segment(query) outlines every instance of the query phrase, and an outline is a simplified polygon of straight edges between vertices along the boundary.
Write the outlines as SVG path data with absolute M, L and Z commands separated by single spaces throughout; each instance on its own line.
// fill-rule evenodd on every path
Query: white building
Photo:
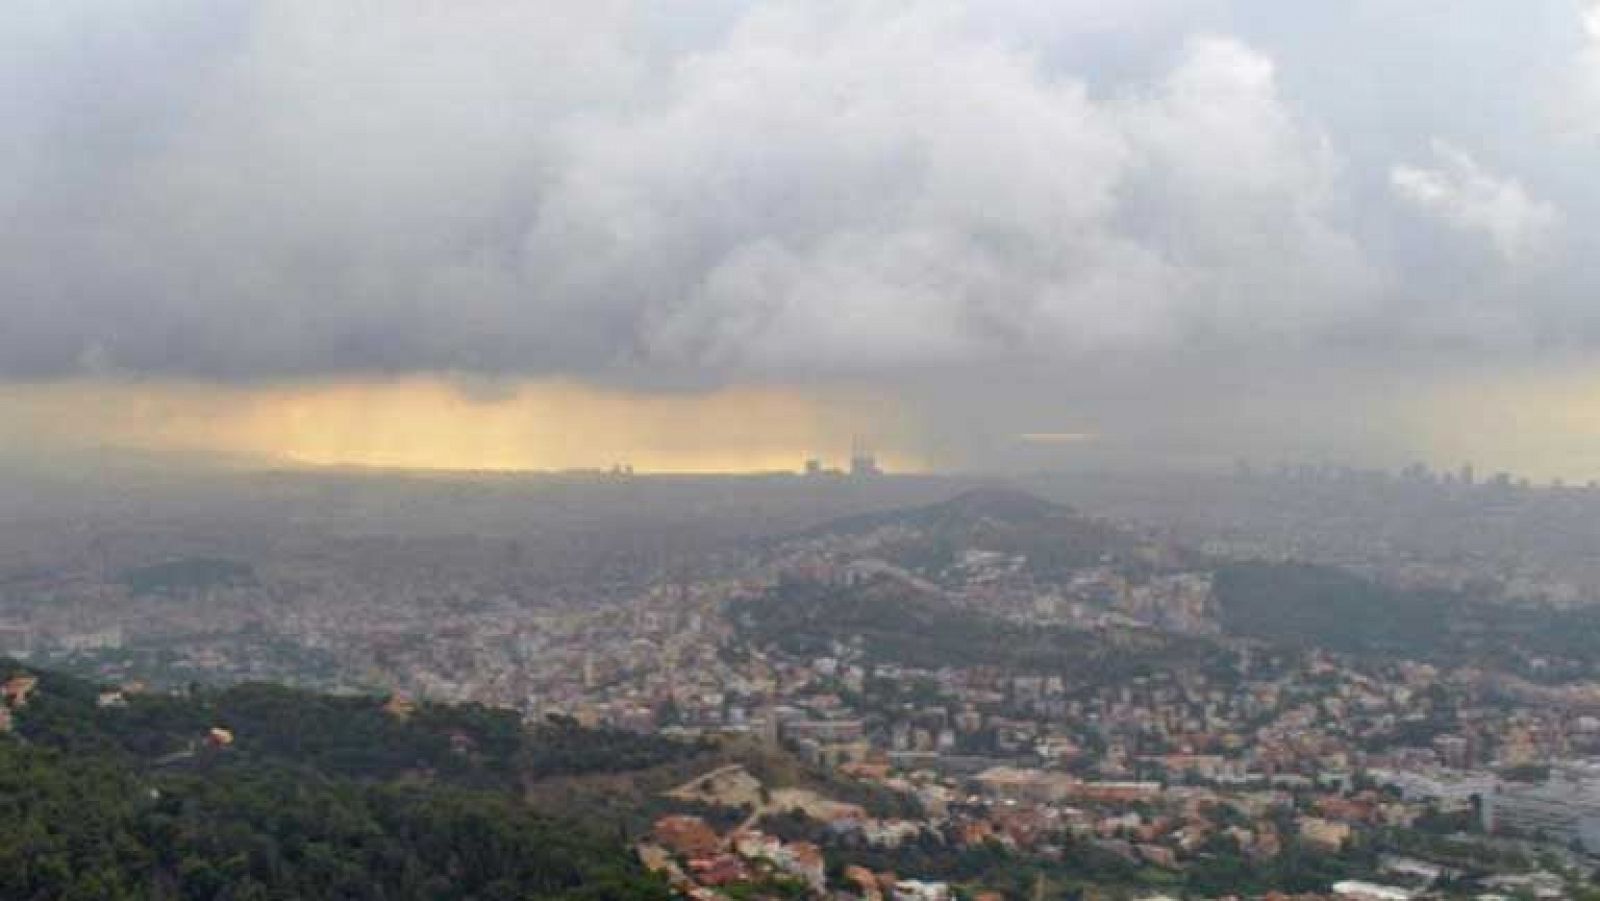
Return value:
M 1547 782 L 1535 785 L 1502 785 L 1498 791 L 1485 797 L 1484 821 L 1490 831 L 1542 838 L 1565 843 L 1580 842 L 1588 851 L 1600 850 L 1600 765 L 1557 767 Z
M 1348 880 L 1336 883 L 1332 888 L 1334 895 L 1346 901 L 1412 901 L 1414 896 L 1412 892 L 1402 888 L 1354 880 Z
M 948 885 L 941 882 L 926 882 L 918 880 L 908 879 L 898 881 L 895 885 L 893 893 L 893 901 L 950 901 L 952 895 Z

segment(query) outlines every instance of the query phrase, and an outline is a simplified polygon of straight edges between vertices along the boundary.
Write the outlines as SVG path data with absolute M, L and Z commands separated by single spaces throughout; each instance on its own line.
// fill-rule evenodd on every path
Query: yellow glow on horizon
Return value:
M 1560 478 L 1576 483 L 1600 478 L 1600 369 L 1590 366 L 1550 367 L 1490 378 L 1478 376 L 1445 381 L 1426 394 L 1418 421 L 1419 440 L 1433 459 L 1475 463 L 1480 474 L 1501 470 L 1541 481 Z
M 84 380 L 0 387 L 0 415 L 21 440 L 41 448 L 97 446 L 229 455 L 279 464 L 433 470 L 552 470 L 630 465 L 640 472 L 704 473 L 797 470 L 809 455 L 842 460 L 854 435 L 883 443 L 882 460 L 891 471 L 924 471 L 928 462 L 907 450 L 907 435 L 893 425 L 902 413 L 888 399 L 770 387 L 742 387 L 686 394 L 639 393 L 562 381 L 526 381 L 503 384 L 485 395 L 447 377 L 415 377 L 391 380 L 349 380 L 234 387 L 194 382 Z

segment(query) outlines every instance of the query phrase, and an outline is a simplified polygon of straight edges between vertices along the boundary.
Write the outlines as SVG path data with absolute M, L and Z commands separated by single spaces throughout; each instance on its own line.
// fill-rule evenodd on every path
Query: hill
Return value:
M 1600 606 L 1565 610 L 1533 605 L 1516 606 L 1462 592 L 1395 587 L 1330 566 L 1290 563 L 1241 563 L 1219 566 L 1214 582 L 1222 626 L 1228 634 L 1292 646 L 1317 647 L 1348 653 L 1410 657 L 1448 664 L 1466 664 L 1552 682 L 1600 677 Z
M 993 487 L 973 490 L 939 503 L 841 519 L 805 533 L 791 543 L 793 566 L 781 570 L 788 581 L 735 609 L 746 637 L 797 653 L 819 655 L 857 641 L 870 656 L 920 666 L 996 664 L 1093 676 L 1138 670 L 1139 664 L 1159 665 L 1208 636 L 1254 639 L 1284 646 L 1476 666 L 1542 680 L 1600 677 L 1600 607 L 1563 610 L 1512 604 L 1463 592 L 1397 586 L 1320 563 L 1222 562 L 1181 546 L 1149 539 L 1023 492 Z
M 847 586 L 800 581 L 786 582 L 759 597 L 736 604 L 730 612 L 744 639 L 759 647 L 774 646 L 798 656 L 831 656 L 839 645 L 857 647 L 868 660 L 934 669 L 947 666 L 998 666 L 1063 674 L 1085 681 L 1131 678 L 1181 662 L 1198 663 L 1209 649 L 1203 642 L 1141 630 L 1114 629 L 1091 632 L 1061 627 L 1024 625 L 944 603 L 896 579 L 878 578 Z
M 524 785 L 557 774 L 621 771 L 692 757 L 698 749 L 658 739 L 585 730 L 561 721 L 531 731 L 499 712 L 469 707 L 420 707 L 408 714 L 372 698 L 333 698 L 266 686 L 246 686 L 194 695 L 116 698 L 79 679 L 12 666 L 5 673 L 35 677 L 37 685 L 14 711 L 14 734 L 0 737 L 0 853 L 0 898 L 171 899 L 349 898 L 354 899 L 665 898 L 665 888 L 642 872 L 620 839 L 593 821 L 576 822 L 547 815 L 523 801 Z
M 1392 652 L 1421 656 L 1443 646 L 1453 598 L 1445 593 L 1392 588 L 1351 573 L 1321 565 L 1249 563 L 1223 566 L 1217 570 L 1215 584 L 1223 628 L 1229 633 L 1290 645 L 1313 646 L 1348 652 Z
M 912 525 L 926 528 L 969 529 L 985 521 L 1015 525 L 1038 524 L 1058 519 L 1078 517 L 1072 507 L 1055 503 L 1026 492 L 1001 486 L 986 486 L 968 490 L 943 501 L 919 506 L 900 508 L 840 518 L 809 530 L 809 534 L 836 532 L 864 532 L 890 525 Z
M 1107 563 L 1139 568 L 1176 566 L 1194 557 L 1181 549 L 1152 543 L 1109 522 L 1082 515 L 1071 508 L 1007 487 L 990 486 L 969 490 L 943 502 L 843 518 L 812 528 L 797 537 L 807 540 L 871 540 L 878 557 L 933 579 L 958 562 L 965 551 L 979 550 L 1022 559 L 1026 572 L 1042 580 L 1060 579 L 1076 569 Z

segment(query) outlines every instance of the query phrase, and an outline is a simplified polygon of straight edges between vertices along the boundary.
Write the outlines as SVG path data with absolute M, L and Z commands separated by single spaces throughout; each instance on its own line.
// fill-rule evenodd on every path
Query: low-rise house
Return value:
M 950 901 L 952 896 L 950 888 L 947 883 L 905 879 L 896 882 L 893 891 L 893 901 Z
M 1412 901 L 1415 893 L 1402 888 L 1354 880 L 1346 880 L 1334 884 L 1332 888 L 1334 896 L 1342 901 Z
M 723 854 L 714 856 L 690 859 L 689 870 L 692 877 L 699 885 L 710 887 L 719 887 L 747 881 L 750 876 L 748 869 L 742 860 L 731 854 Z
M 19 674 L 13 676 L 0 686 L 0 693 L 10 707 L 15 708 L 25 707 L 38 684 L 38 678 L 28 674 Z
M 1350 837 L 1352 832 L 1351 827 L 1347 824 L 1316 817 L 1302 816 L 1297 822 L 1300 839 L 1305 843 L 1319 850 L 1331 853 L 1339 851 Z
M 653 834 L 657 843 L 678 855 L 687 858 L 701 858 L 713 856 L 721 846 L 721 840 L 715 831 L 701 817 L 684 815 L 672 815 L 660 818 L 653 826 Z

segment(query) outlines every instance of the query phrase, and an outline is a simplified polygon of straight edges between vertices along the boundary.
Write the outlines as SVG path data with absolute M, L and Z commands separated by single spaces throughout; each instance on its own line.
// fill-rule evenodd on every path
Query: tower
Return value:
M 882 471 L 879 467 L 871 449 L 858 437 L 852 440 L 852 447 L 850 465 L 850 474 L 854 477 L 867 477 L 881 475 Z

